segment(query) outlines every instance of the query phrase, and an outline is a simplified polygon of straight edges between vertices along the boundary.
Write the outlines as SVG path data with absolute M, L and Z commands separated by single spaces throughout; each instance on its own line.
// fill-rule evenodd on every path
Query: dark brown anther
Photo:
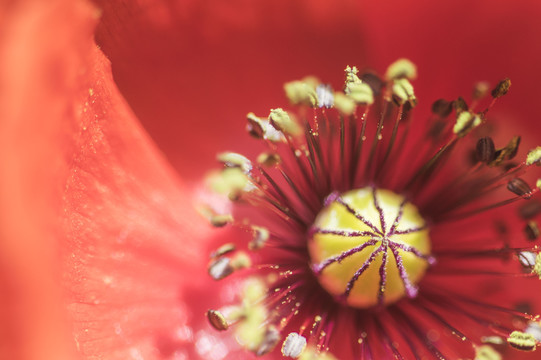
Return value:
M 267 328 L 262 342 L 261 342 L 256 350 L 256 356 L 262 356 L 267 354 L 271 352 L 276 346 L 281 339 L 279 331 L 275 327 L 271 326 Z
M 524 230 L 528 240 L 533 241 L 538 239 L 540 235 L 540 230 L 538 226 L 537 222 L 536 222 L 532 220 L 527 223 Z
M 469 109 L 468 105 L 462 97 L 459 97 L 458 99 L 453 102 L 453 105 L 457 114 L 462 112 L 464 111 L 468 111 Z
M 213 328 L 219 331 L 224 331 L 228 329 L 229 325 L 226 320 L 224 315 L 220 312 L 215 310 L 208 310 L 207 313 L 207 317 L 209 321 L 209 322 Z
M 519 196 L 521 196 L 527 199 L 531 196 L 531 191 L 532 191 L 529 185 L 523 180 L 519 178 L 515 178 L 515 179 L 510 180 L 507 185 L 507 189 L 515 194 Z
M 477 160 L 484 163 L 488 164 L 494 160 L 496 151 L 495 150 L 495 146 L 492 138 L 488 137 L 484 137 L 479 139 L 476 146 L 476 150 Z
M 263 128 L 260 123 L 256 121 L 255 116 L 251 116 L 254 114 L 248 114 L 247 119 L 247 124 L 246 128 L 250 136 L 251 136 L 257 139 L 263 139 L 264 137 L 265 132 Z
M 505 161 L 513 159 L 516 155 L 521 141 L 521 136 L 514 136 L 505 147 L 497 150 L 495 156 L 494 160 L 488 165 L 493 166 L 499 166 Z
M 453 102 L 448 101 L 444 99 L 438 99 L 432 104 L 431 111 L 442 118 L 447 118 L 445 117 L 449 116 L 453 109 Z
M 523 219 L 527 220 L 532 218 L 541 213 L 541 203 L 538 199 L 534 199 L 529 202 L 526 203 L 519 207 L 519 214 Z
M 364 72 L 360 78 L 361 80 L 369 85 L 373 92 L 375 96 L 378 96 L 381 92 L 381 90 L 384 84 L 383 80 L 378 76 L 374 73 L 370 72 Z
M 493 98 L 498 98 L 505 95 L 508 92 L 511 85 L 511 82 L 509 78 L 506 78 L 498 83 L 496 87 L 492 90 L 491 94 Z

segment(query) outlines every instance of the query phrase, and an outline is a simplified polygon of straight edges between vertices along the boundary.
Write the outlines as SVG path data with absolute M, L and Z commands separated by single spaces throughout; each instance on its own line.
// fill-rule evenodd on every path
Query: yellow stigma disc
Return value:
M 331 294 L 353 307 L 366 308 L 379 304 L 392 303 L 407 295 L 413 298 L 416 294 L 416 285 L 433 259 L 430 255 L 430 247 L 429 232 L 424 220 L 414 205 L 406 201 L 404 197 L 388 190 L 367 187 L 340 194 L 334 193 L 329 196 L 325 206 L 317 216 L 310 232 L 309 249 L 313 269 L 321 285 Z

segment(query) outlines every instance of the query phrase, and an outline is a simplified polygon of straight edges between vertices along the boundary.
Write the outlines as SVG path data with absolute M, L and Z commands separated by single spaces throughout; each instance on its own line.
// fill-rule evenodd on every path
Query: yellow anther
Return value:
M 475 359 L 473 360 L 501 360 L 502 358 L 501 354 L 499 353 L 490 346 L 488 345 L 481 345 L 483 346 L 476 347 L 475 350 Z
M 248 268 L 252 265 L 251 258 L 244 252 L 239 252 L 232 257 L 231 262 L 231 266 L 232 266 L 234 270 L 238 270 Z
M 393 83 L 392 87 L 393 97 L 398 104 L 403 104 L 408 101 L 413 108 L 416 105 L 417 101 L 415 96 L 413 87 L 409 80 L 405 78 L 399 78 L 401 79 L 396 79 Z
M 314 107 L 318 106 L 318 100 L 315 88 L 309 84 L 303 81 L 293 81 L 284 84 L 284 88 L 287 97 L 291 103 L 295 105 L 302 104 Z
M 280 108 L 272 109 L 269 116 L 269 120 L 271 125 L 278 130 L 286 134 L 294 136 L 300 134 L 301 130 L 300 126 L 291 118 L 287 112 Z
M 249 134 L 258 139 L 264 139 L 273 142 L 279 142 L 284 141 L 284 137 L 282 133 L 271 125 L 268 119 L 258 117 L 253 113 L 247 113 L 247 122 L 248 120 L 247 129 Z
M 244 156 L 240 154 L 232 152 L 224 152 L 217 155 L 217 160 L 222 163 L 228 168 L 238 168 L 242 170 L 245 174 L 249 174 L 252 169 L 252 165 L 250 160 Z
M 525 333 L 518 331 L 513 331 L 507 339 L 509 345 L 519 350 L 528 351 L 535 351 L 537 343 L 535 338 L 532 334 Z
M 281 163 L 281 158 L 278 154 L 274 153 L 265 152 L 260 154 L 257 158 L 257 162 L 262 165 L 266 167 L 273 167 Z
M 346 71 L 346 79 L 345 88 L 344 92 L 355 102 L 359 104 L 371 105 L 374 101 L 373 91 L 368 84 L 362 82 L 357 75 L 358 71 L 356 67 L 351 68 L 348 66 L 345 71 Z
M 210 222 L 212 226 L 218 227 L 222 227 L 234 221 L 232 214 L 221 214 L 217 213 L 214 209 L 209 206 L 204 205 L 197 207 L 197 211 Z
M 540 280 L 541 278 L 541 253 L 538 253 L 535 259 L 535 264 L 533 270 L 533 272 L 537 274 L 539 277 Z
M 482 119 L 480 115 L 473 113 L 470 111 L 463 111 L 458 114 L 453 130 L 453 131 L 457 136 L 462 137 L 469 133 L 469 132 L 482 123 Z
M 235 317 L 239 320 L 239 324 L 235 328 L 236 337 L 240 344 L 249 350 L 258 353 L 269 352 L 278 340 L 272 345 L 272 333 L 269 326 L 264 326 L 267 322 L 269 314 L 267 308 L 260 300 L 265 296 L 267 289 L 262 281 L 256 278 L 251 278 L 245 281 L 241 294 L 242 306 L 238 309 Z
M 299 356 L 299 360 L 336 360 L 338 359 L 331 354 L 327 352 L 321 352 L 312 346 L 308 346 L 302 353 L 300 357 Z
M 389 81 L 390 80 L 402 78 L 406 78 L 411 80 L 415 80 L 417 76 L 417 68 L 415 64 L 408 59 L 401 58 L 390 65 L 387 70 L 385 75 L 385 79 Z
M 231 197 L 235 197 L 240 193 L 245 192 L 249 192 L 255 189 L 251 179 L 239 168 L 227 168 L 223 170 L 210 173 L 205 180 L 210 188 L 217 193 L 227 195 Z
M 252 240 L 249 244 L 249 249 L 252 250 L 256 250 L 261 249 L 265 245 L 268 240 L 270 236 L 269 230 L 263 227 L 255 226 L 252 227 L 253 236 Z
M 527 156 L 526 163 L 526 165 L 530 165 L 535 164 L 540 167 L 541 163 L 541 146 L 539 146 L 529 152 Z
M 345 115 L 350 115 L 354 113 L 356 106 L 355 102 L 352 99 L 341 92 L 335 92 L 334 95 L 334 106 L 337 110 Z

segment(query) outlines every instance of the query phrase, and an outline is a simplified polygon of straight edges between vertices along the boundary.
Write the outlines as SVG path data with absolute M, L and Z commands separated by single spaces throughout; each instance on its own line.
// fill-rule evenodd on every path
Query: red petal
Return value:
M 2 290 L 0 359 L 59 359 L 74 356 L 122 359 L 143 357 L 147 359 L 160 358 L 162 348 L 174 343 L 176 348 L 192 338 L 185 327 L 191 314 L 185 307 L 187 283 L 205 278 L 204 239 L 208 228 L 193 211 L 190 197 L 143 131 L 115 87 L 110 71 L 110 65 L 93 43 L 92 34 L 97 14 L 95 9 L 83 2 L 69 0 L 46 3 L 30 1 L 8 8 L 3 24 L 0 72 L 2 94 L 0 124 L 1 202 L 0 285 Z

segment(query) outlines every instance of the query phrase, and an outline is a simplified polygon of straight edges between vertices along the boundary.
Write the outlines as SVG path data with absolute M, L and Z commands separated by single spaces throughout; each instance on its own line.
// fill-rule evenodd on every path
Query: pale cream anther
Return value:
M 535 260 L 535 264 L 533 270 L 533 272 L 539 276 L 539 279 L 541 279 L 541 253 L 538 253 Z
M 536 340 L 536 341 L 541 342 L 541 325 L 539 322 L 535 321 L 530 321 L 526 329 L 525 328 L 525 333 L 527 333 L 533 336 Z
M 224 152 L 219 154 L 218 154 L 217 158 L 219 162 L 223 163 L 227 168 L 238 168 L 242 170 L 246 174 L 250 174 L 253 167 L 251 161 L 246 157 L 240 154 L 232 152 Z
M 285 140 L 283 133 L 271 125 L 268 119 L 264 118 L 257 117 L 254 113 L 248 113 L 247 116 L 248 126 L 247 124 L 247 129 L 251 135 L 260 138 L 273 142 L 281 142 Z
M 533 252 L 529 251 L 523 251 L 518 254 L 518 258 L 522 266 L 526 267 L 527 268 L 531 268 L 535 266 L 537 254 Z
M 214 260 L 209 264 L 208 268 L 208 272 L 211 277 L 215 280 L 221 280 L 232 274 L 234 272 L 234 268 L 231 264 L 231 260 L 227 257 L 221 257 L 215 260 Z
M 502 360 L 502 357 L 500 353 L 499 353 L 495 350 L 489 345 L 484 345 L 476 347 L 475 348 L 475 359 L 473 360 Z
M 240 251 L 234 255 L 231 259 L 230 263 L 232 267 L 235 271 L 251 267 L 252 263 L 251 258 L 244 252 Z
M 285 134 L 292 135 L 298 135 L 301 131 L 300 127 L 290 116 L 287 112 L 280 108 L 272 109 L 269 116 L 269 120 L 271 125 L 278 130 Z
M 257 226 L 252 226 L 252 239 L 250 243 L 249 244 L 249 249 L 252 250 L 258 250 L 264 247 L 270 236 L 270 234 L 269 230 L 263 227 Z
M 282 355 L 286 357 L 297 358 L 301 355 L 305 348 L 307 343 L 305 338 L 297 333 L 293 332 L 288 334 L 287 338 L 284 340 L 281 351 L 282 351 Z
M 413 87 L 409 80 L 405 78 L 401 78 L 393 81 L 392 89 L 393 97 L 399 104 L 403 104 L 409 102 L 413 108 L 417 102 Z
M 385 77 L 387 81 L 395 79 L 404 78 L 414 80 L 417 78 L 417 68 L 415 64 L 408 59 L 402 58 L 396 61 L 389 66 L 386 72 Z
M 482 120 L 481 116 L 470 111 L 463 111 L 458 114 L 453 130 L 453 131 L 457 136 L 462 137 L 467 134 L 476 127 L 482 124 Z
M 518 331 L 513 331 L 507 339 L 509 345 L 517 349 L 525 351 L 534 351 L 536 348 L 537 342 L 534 336 L 530 334 Z
M 335 92 L 334 95 L 334 107 L 340 112 L 345 115 L 351 115 L 355 112 L 356 106 L 355 102 L 352 99 L 341 92 Z
M 530 165 L 535 164 L 540 167 L 541 163 L 541 146 L 539 146 L 529 152 L 527 156 L 526 163 L 526 165 Z
M 260 154 L 257 158 L 257 162 L 265 167 L 270 168 L 280 164 L 281 162 L 281 156 L 276 153 L 265 152 Z
M 316 348 L 312 346 L 308 346 L 302 353 L 300 357 L 299 356 L 299 360 L 337 360 L 337 358 L 330 353 L 328 352 L 322 351 L 318 351 L 317 348 Z
M 316 91 L 317 96 L 318 100 L 318 105 L 320 108 L 323 107 L 329 108 L 333 107 L 334 103 L 334 95 L 333 90 L 331 86 L 327 84 L 321 84 L 317 86 Z
M 373 92 L 369 85 L 363 82 L 357 75 L 358 71 L 356 67 L 351 68 L 348 66 L 345 71 L 346 71 L 346 80 L 344 92 L 355 102 L 359 104 L 364 104 L 369 105 L 373 104 L 374 100 Z
M 293 105 L 297 105 L 302 104 L 314 107 L 318 106 L 318 97 L 315 88 L 309 84 L 303 81 L 292 81 L 284 84 L 284 88 L 286 96 Z

